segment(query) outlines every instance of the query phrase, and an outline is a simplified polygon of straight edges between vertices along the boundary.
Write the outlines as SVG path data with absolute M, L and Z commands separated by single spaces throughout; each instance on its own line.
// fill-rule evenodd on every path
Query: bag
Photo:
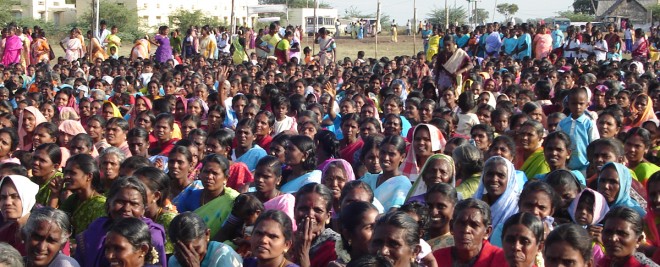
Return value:
M 51 46 L 49 45 L 51 44 L 48 44 L 49 50 L 49 60 L 53 60 L 55 59 L 55 55 L 53 50 Z

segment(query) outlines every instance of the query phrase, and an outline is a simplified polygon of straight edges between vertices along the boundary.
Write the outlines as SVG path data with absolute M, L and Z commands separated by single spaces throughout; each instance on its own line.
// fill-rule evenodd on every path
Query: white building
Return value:
M 13 6 L 11 11 L 16 19 L 23 18 L 42 19 L 49 22 L 53 22 L 55 26 L 66 25 L 75 21 L 76 15 L 76 8 L 74 4 L 66 4 L 64 0 L 21 0 L 19 5 Z
M 104 1 L 114 2 L 119 5 L 123 5 L 132 10 L 137 10 L 138 16 L 143 24 L 149 29 L 155 29 L 160 26 L 169 24 L 169 14 L 181 9 L 188 10 L 200 10 L 206 15 L 211 17 L 222 23 L 230 24 L 232 0 L 99 0 Z M 251 26 L 258 15 L 248 15 L 247 10 L 247 6 L 251 6 L 258 5 L 258 0 L 235 0 L 235 25 L 246 25 Z M 91 11 L 93 0 L 76 0 L 77 16 L 78 18 Z
M 310 33 L 317 32 L 321 27 L 325 27 L 328 31 L 334 34 L 335 30 L 335 23 L 338 18 L 338 10 L 333 8 L 328 9 L 320 8 L 317 9 L 316 14 L 318 21 L 317 25 L 314 24 L 314 8 L 291 8 L 288 12 L 289 19 L 288 20 L 288 25 L 298 26 L 302 26 L 302 29 L 304 29 L 305 33 Z

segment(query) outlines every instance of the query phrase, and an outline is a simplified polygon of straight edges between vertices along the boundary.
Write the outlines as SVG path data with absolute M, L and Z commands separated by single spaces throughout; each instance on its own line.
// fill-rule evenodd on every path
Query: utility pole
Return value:
M 449 29 L 449 13 L 448 0 L 445 0 L 445 28 L 446 30 Z
M 495 4 L 493 8 L 492 22 L 495 22 L 495 19 L 494 19 L 496 11 L 497 4 L 497 0 L 495 0 Z
M 318 0 L 314 0 L 314 13 L 313 11 L 314 17 L 314 32 L 312 35 L 314 39 L 313 39 L 312 43 L 313 45 L 312 50 L 312 54 L 315 54 L 315 47 L 316 39 L 317 39 L 316 35 L 318 32 L 318 21 L 317 12 L 318 4 Z
M 230 25 L 231 29 L 230 31 L 232 37 L 235 31 L 235 0 L 232 0 L 231 5 L 231 21 Z M 230 38 L 231 40 L 231 37 Z
M 100 38 L 99 25 L 100 0 L 93 0 L 92 5 L 93 23 L 92 27 L 93 33 L 91 38 Z M 90 44 L 88 47 L 89 50 L 87 58 L 91 63 L 92 49 L 92 43 L 91 45 L 92 40 L 90 38 Z M 100 40 L 99 41 L 102 45 L 103 41 L 104 40 Z
M 417 12 L 416 5 L 416 0 L 413 0 L 414 9 L 413 10 L 413 25 L 411 26 L 411 30 L 413 33 L 413 51 L 415 56 L 417 52 L 416 47 L 416 41 L 415 36 L 414 25 L 416 25 L 416 10 Z
M 378 31 L 380 24 L 380 0 L 378 0 L 377 4 L 377 8 L 376 21 L 374 32 L 375 32 L 375 58 L 378 58 Z

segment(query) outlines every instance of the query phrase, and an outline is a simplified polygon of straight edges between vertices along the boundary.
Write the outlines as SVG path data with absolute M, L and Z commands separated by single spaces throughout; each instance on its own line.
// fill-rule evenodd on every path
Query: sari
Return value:
M 234 200 L 240 193 L 235 190 L 225 186 L 223 194 L 208 202 L 193 211 L 203 219 L 210 230 L 211 236 L 215 236 L 222 226 L 231 211 Z M 197 190 L 199 196 L 199 200 L 196 204 L 200 205 L 201 201 L 202 190 Z
M 103 104 L 104 106 L 107 102 L 108 103 L 111 105 L 113 112 L 113 117 L 119 118 L 123 118 L 119 109 L 113 102 L 106 100 L 105 100 Z M 103 113 L 103 108 L 100 108 L 97 112 L 98 114 L 96 115 L 100 115 L 103 116 L 102 111 Z
M 239 41 L 239 37 L 238 36 L 234 36 L 232 42 L 233 47 L 234 45 L 234 51 L 232 57 L 234 64 L 241 64 L 250 60 L 244 46 L 241 45 Z
M 431 62 L 434 56 L 438 53 L 439 49 L 440 41 L 442 37 L 436 34 L 431 36 L 428 39 L 428 48 L 426 52 L 426 60 L 427 62 Z
M 641 36 L 635 40 L 635 42 L 633 45 L 631 54 L 633 59 L 646 61 L 648 59 L 649 51 L 649 43 L 645 36 Z
M 166 229 L 170 228 L 171 221 L 178 215 L 176 212 L 171 212 L 173 211 L 163 209 L 161 213 L 159 214 L 155 220 L 155 222 L 161 225 Z M 174 252 L 174 245 L 171 241 L 169 235 L 166 235 L 165 246 L 165 251 L 167 255 L 172 255 Z
M 182 210 L 183 204 L 182 202 L 188 199 L 192 193 L 196 190 L 200 190 L 204 188 L 201 181 L 199 180 L 195 180 L 186 187 L 177 195 L 172 197 L 171 202 L 174 206 L 175 205 L 178 211 L 183 212 Z
M 68 37 L 63 40 L 62 39 L 62 43 L 65 48 L 65 57 L 67 61 L 72 62 L 82 57 L 83 53 L 83 45 L 80 39 L 78 38 L 74 38 Z
M 33 43 L 32 41 L 31 50 L 31 62 L 35 64 L 42 62 L 47 62 L 50 60 L 49 55 L 50 51 L 50 47 L 47 41 L 43 38 L 36 38 Z
M 255 139 L 255 143 L 265 150 L 267 152 L 269 152 L 270 146 L 271 141 L 272 143 L 273 137 L 269 135 L 267 135 L 260 139 L 258 137 L 256 141 Z
M 536 177 L 536 175 L 550 172 L 550 168 L 548 164 L 545 160 L 543 147 L 540 147 L 525 160 L 522 165 L 519 169 L 524 172 L 526 176 L 531 178 Z
M 435 251 L 444 248 L 454 246 L 454 240 L 453 236 L 450 232 L 443 235 L 427 240 L 426 241 L 431 247 L 432 251 Z
M 93 196 L 81 203 L 77 194 L 73 194 L 66 199 L 60 206 L 60 209 L 70 215 L 71 221 L 73 228 L 72 236 L 75 236 L 80 233 L 84 232 L 93 221 L 99 218 L 107 215 L 105 203 L 106 203 L 106 197 L 102 195 Z
M 129 126 L 132 128 L 136 126 L 135 120 L 139 118 L 137 117 L 139 112 L 133 107 L 129 113 Z M 137 104 L 138 99 L 142 99 L 145 103 L 147 110 L 151 110 L 152 108 L 152 104 L 151 100 L 147 97 L 142 95 L 136 95 L 135 98 L 135 103 Z
M 635 99 L 630 106 L 631 110 L 640 114 L 637 119 L 631 121 L 626 130 L 636 127 L 642 127 L 643 122 L 652 121 L 656 123 L 656 124 L 660 122 L 655 114 L 653 109 L 653 105 L 648 104 L 649 103 L 653 103 L 651 98 L 645 94 L 639 94 Z M 641 96 L 646 97 L 647 101 L 647 105 L 644 110 L 637 110 L 635 106 L 638 97 Z
M 162 63 L 166 63 L 167 61 L 168 60 L 173 58 L 172 48 L 169 37 L 166 35 L 162 35 L 158 34 L 154 36 L 155 43 L 156 41 L 158 44 L 154 55 L 155 61 Z
M 295 196 L 291 194 L 282 194 L 263 203 L 265 210 L 278 210 L 283 212 L 290 218 L 292 222 L 293 230 L 296 231 L 297 225 L 294 216 L 295 200 Z
M 53 179 L 62 179 L 64 173 L 57 171 L 51 177 L 47 179 L 45 183 L 41 185 L 36 196 L 37 203 L 42 205 L 44 206 L 48 206 L 48 202 L 51 196 L 51 191 L 50 184 Z
M 3 53 L 2 62 L 3 66 L 8 66 L 13 64 L 20 63 L 21 57 L 21 51 L 23 47 L 23 44 L 19 36 L 15 35 L 12 35 L 5 38 L 5 45 Z
M 492 204 L 490 205 L 492 218 L 492 225 L 496 226 L 504 223 L 509 217 L 518 212 L 518 204 L 519 196 L 521 192 L 519 183 L 523 182 L 517 179 L 514 165 L 508 160 L 502 157 L 495 156 L 488 159 L 484 164 L 485 167 L 492 161 L 504 161 L 507 169 L 507 187 L 503 194 Z M 473 197 L 477 199 L 483 199 L 487 194 L 486 188 L 485 188 L 482 174 L 478 189 Z M 494 245 L 498 246 L 501 242 L 502 233 L 493 232 L 490 238 L 491 242 Z
M 446 163 L 450 166 L 452 175 L 450 184 L 454 187 L 456 186 L 456 180 L 455 175 L 456 171 L 454 162 L 451 156 L 449 156 L 442 154 L 435 154 L 430 156 L 425 163 L 420 171 L 420 176 L 424 177 L 423 175 L 430 163 L 437 159 L 446 161 Z M 407 201 L 409 201 L 412 197 L 421 196 L 425 195 L 428 189 L 429 185 L 426 184 L 422 178 L 415 181 L 412 187 L 407 196 Z
M 301 187 L 309 183 L 321 183 L 322 173 L 320 170 L 314 170 L 309 172 L 287 182 L 280 187 L 280 191 L 284 193 L 294 193 L 298 191 Z
M 462 67 L 470 62 L 470 59 L 468 55 L 463 49 L 457 48 L 455 52 L 450 55 L 445 51 L 438 54 L 437 60 L 441 62 L 446 62 L 442 66 L 442 68 L 438 75 L 437 79 L 438 89 L 445 88 L 455 87 L 459 84 L 462 84 L 462 76 L 455 76 L 456 72 Z M 456 94 L 460 95 L 460 91 Z
M 252 182 L 253 180 L 253 175 L 245 164 L 241 162 L 231 162 L 229 170 L 229 175 L 227 183 L 227 186 L 235 190 L 240 191 L 243 186 Z
M 508 266 L 504 253 L 502 249 L 492 245 L 485 239 L 482 244 L 481 250 L 476 258 L 471 261 L 472 262 L 471 267 L 504 267 Z M 457 263 L 453 258 L 455 254 L 455 247 L 451 246 L 433 252 L 433 256 L 435 257 L 438 266 L 456 266 L 453 264 Z
M 548 57 L 551 52 L 552 52 L 552 48 L 553 42 L 552 35 L 545 33 L 541 33 L 543 34 L 537 34 L 534 38 L 534 44 L 535 44 L 534 48 L 535 58 L 538 59 L 542 59 Z
M 242 266 L 243 260 L 239 254 L 234 251 L 231 247 L 223 243 L 215 241 L 209 241 L 208 244 L 207 251 L 199 266 L 202 267 L 214 267 L 237 266 Z M 176 257 L 176 255 L 172 255 L 169 259 L 168 266 L 174 267 L 185 266 L 181 265 Z
M 324 267 L 328 265 L 328 263 L 337 259 L 337 254 L 335 248 L 336 242 L 341 242 L 341 236 L 330 228 L 326 228 L 312 241 L 311 248 L 309 252 L 310 258 L 310 267 Z
M 92 49 L 91 58 L 91 62 L 95 62 L 97 58 L 98 59 L 106 60 L 108 57 L 107 53 L 106 53 L 98 39 L 96 37 L 92 37 L 90 40 L 91 45 Z
M 417 157 L 414 149 L 411 145 L 405 159 L 400 168 L 402 175 L 409 177 L 410 181 L 414 183 L 417 179 L 419 174 L 419 165 L 420 165 L 417 161 Z M 413 140 L 416 132 L 420 127 L 425 127 L 428 129 L 431 139 L 431 151 L 441 151 L 444 147 L 446 145 L 446 141 L 443 135 L 438 128 L 430 124 L 418 124 L 413 131 Z
M 658 171 L 660 171 L 660 167 L 659 166 L 649 162 L 644 162 L 637 165 L 634 170 L 633 170 L 637 177 L 637 180 L 645 186 L 646 186 L 647 181 L 651 176 L 652 175 Z
M 24 113 L 27 112 L 31 113 L 35 118 L 34 128 L 36 129 L 36 126 L 44 122 L 47 122 L 46 118 L 43 115 L 37 108 L 32 106 L 29 106 L 24 108 L 22 113 L 20 114 L 18 124 L 19 146 L 20 150 L 28 151 L 32 151 L 32 138 L 29 138 L 29 140 L 24 140 L 24 137 L 28 136 L 28 134 L 25 130 L 23 126 Z
M 377 186 L 378 179 L 381 174 L 373 174 L 367 173 L 361 180 L 370 185 L 374 192 L 374 196 L 383 206 L 385 212 L 389 211 L 392 207 L 397 208 L 405 203 L 406 197 L 412 186 L 410 181 L 407 177 L 402 175 L 391 177 L 381 184 Z
M 204 37 L 199 41 L 199 54 L 205 59 L 215 59 L 215 55 L 214 54 L 217 49 L 217 43 L 215 39 L 210 35 L 208 35 Z
M 604 165 L 601 169 L 601 171 L 609 167 L 614 166 L 619 176 L 619 191 L 615 200 L 613 203 L 608 203 L 610 209 L 619 206 L 625 206 L 630 208 L 638 212 L 642 217 L 646 216 L 646 211 L 642 208 L 638 202 L 631 197 L 631 187 L 632 179 L 630 170 L 622 164 L 613 162 L 609 162 Z M 600 182 L 600 175 L 597 180 Z
M 36 202 L 35 196 L 39 190 L 39 186 L 28 178 L 20 175 L 10 175 L 0 179 L 0 186 L 5 183 L 5 179 L 12 182 L 16 188 L 17 192 L 22 204 L 21 218 L 24 218 L 29 215 Z M 6 222 L 0 229 L 0 240 L 7 243 L 18 250 L 22 256 L 26 256 L 26 250 L 22 239 L 19 234 L 22 226 L 17 222 Z
M 627 258 L 626 263 L 617 263 L 621 266 L 632 267 L 650 267 L 659 266 L 655 262 L 648 258 L 641 252 L 635 252 Z M 606 256 L 595 264 L 596 267 L 604 267 L 615 266 L 613 261 L 610 257 Z
M 363 140 L 359 137 L 356 141 L 339 150 L 339 157 L 347 161 L 348 163 L 353 164 L 355 163 L 355 156 L 362 148 L 364 144 Z
M 250 171 L 254 171 L 259 160 L 264 157 L 267 156 L 267 152 L 257 144 L 253 144 L 252 148 L 251 148 L 242 155 L 236 159 L 235 148 L 233 151 L 231 158 L 232 161 L 244 163 Z

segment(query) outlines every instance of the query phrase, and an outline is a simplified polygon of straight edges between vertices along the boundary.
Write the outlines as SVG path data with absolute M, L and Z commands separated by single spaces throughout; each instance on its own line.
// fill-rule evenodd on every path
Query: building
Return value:
M 651 13 L 648 7 L 653 5 L 660 4 L 660 0 L 602 0 L 598 2 L 598 6 L 596 12 L 596 18 L 601 21 L 615 22 L 621 18 L 627 18 L 634 24 L 641 25 L 650 23 L 651 19 Z
M 113 2 L 125 6 L 130 10 L 137 10 L 138 16 L 141 20 L 142 26 L 149 30 L 155 30 L 160 26 L 169 24 L 169 15 L 180 9 L 189 10 L 200 10 L 206 15 L 215 19 L 220 22 L 229 25 L 231 18 L 231 14 L 232 0 L 129 0 L 99 0 Z M 235 0 L 235 25 L 245 25 L 252 26 L 258 15 L 249 15 L 247 11 L 248 6 L 258 5 L 258 0 Z M 76 0 L 77 16 L 79 18 L 92 10 L 93 0 Z
M 76 8 L 74 4 L 66 4 L 65 0 L 21 0 L 19 5 L 13 6 L 11 11 L 15 18 L 20 19 L 20 18 L 43 19 L 44 21 L 53 22 L 55 26 L 63 26 L 75 22 L 76 14 Z
M 314 23 L 314 8 L 292 8 L 288 10 L 288 25 L 301 26 L 304 31 L 308 34 L 319 31 L 317 30 L 324 26 L 332 35 L 335 31 L 335 23 L 338 18 L 338 10 L 333 8 L 317 8 L 316 13 L 318 20 L 317 26 Z

